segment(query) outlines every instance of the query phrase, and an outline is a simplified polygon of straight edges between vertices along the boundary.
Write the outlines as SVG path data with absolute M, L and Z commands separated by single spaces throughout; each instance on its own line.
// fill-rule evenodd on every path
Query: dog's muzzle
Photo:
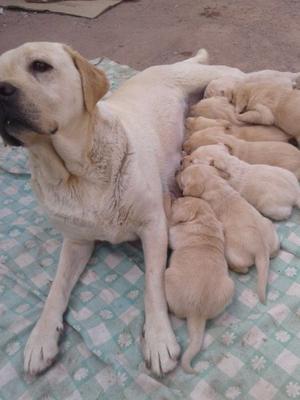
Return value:
M 20 103 L 20 90 L 16 87 L 10 83 L 5 81 L 0 81 L 0 133 L 5 143 L 14 146 L 22 146 L 23 144 L 21 137 L 22 133 L 25 130 L 35 131 L 36 130 L 32 123 L 28 119 L 21 110 Z

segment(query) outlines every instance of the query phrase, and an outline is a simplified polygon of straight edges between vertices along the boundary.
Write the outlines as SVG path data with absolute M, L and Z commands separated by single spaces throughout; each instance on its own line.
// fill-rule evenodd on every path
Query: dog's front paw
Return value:
M 31 375 L 35 375 L 41 372 L 47 368 L 53 363 L 54 359 L 58 352 L 58 341 L 60 333 L 63 331 L 63 325 L 61 321 L 55 323 L 47 322 L 40 320 L 36 325 L 31 333 L 26 345 L 24 352 L 24 370 Z
M 177 342 L 174 334 L 171 328 L 159 330 L 154 327 L 147 327 L 145 324 L 142 340 L 142 347 L 146 366 L 153 371 L 156 375 L 160 376 L 165 374 L 175 369 L 180 352 L 180 347 Z

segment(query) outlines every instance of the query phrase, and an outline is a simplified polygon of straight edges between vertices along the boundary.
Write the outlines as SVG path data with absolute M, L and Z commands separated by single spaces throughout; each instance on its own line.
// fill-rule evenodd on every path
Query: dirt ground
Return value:
M 94 58 L 98 56 L 105 56 L 123 64 L 127 64 L 137 69 L 143 69 L 149 65 L 169 63 L 191 56 L 199 47 L 206 47 L 211 55 L 211 62 L 235 66 L 247 71 L 267 68 L 296 71 L 300 71 L 300 33 L 299 29 L 300 13 L 300 0 L 294 0 L 214 0 L 139 0 L 124 2 L 92 20 L 69 16 L 46 13 L 36 13 L 4 10 L 0 18 L 0 53 L 28 41 L 39 41 L 43 40 L 64 42 L 70 44 L 88 58 Z

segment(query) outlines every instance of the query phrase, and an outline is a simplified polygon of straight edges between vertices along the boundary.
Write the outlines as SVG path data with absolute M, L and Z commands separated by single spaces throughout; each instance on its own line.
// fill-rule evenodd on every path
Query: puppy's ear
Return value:
M 64 46 L 65 50 L 70 54 L 76 67 L 79 72 L 81 78 L 83 93 L 84 102 L 86 110 L 90 113 L 92 113 L 95 107 L 97 102 L 105 95 L 109 88 L 109 84 L 104 72 L 98 69 L 90 63 L 82 56 L 78 52 L 67 46 Z
M 182 184 L 182 188 L 183 196 L 201 197 L 205 187 L 203 182 L 201 182 L 201 178 L 199 175 L 199 179 L 197 179 L 197 175 L 190 173 L 193 171 L 188 171 L 189 168 L 187 168 L 185 176 L 185 179 L 181 182 Z
M 221 142 L 217 143 L 222 146 L 225 150 L 227 152 L 231 155 L 233 154 L 233 146 L 228 143 Z
M 233 98 L 236 113 L 240 114 L 246 112 L 247 110 L 248 102 L 248 98 L 247 91 L 242 89 L 240 89 L 236 94 Z
M 197 209 L 190 204 L 187 204 L 183 205 L 175 202 L 173 204 L 171 216 L 171 223 L 174 225 L 181 223 L 187 222 L 191 221 L 195 219 L 197 214 Z
M 213 167 L 218 171 L 218 175 L 224 179 L 227 180 L 229 179 L 231 175 L 226 171 L 226 168 L 224 162 L 221 160 L 216 159 L 212 159 L 209 164 L 209 165 Z

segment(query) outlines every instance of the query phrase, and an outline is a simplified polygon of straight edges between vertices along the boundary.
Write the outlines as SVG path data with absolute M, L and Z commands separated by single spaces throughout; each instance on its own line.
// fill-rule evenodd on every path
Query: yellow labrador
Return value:
M 219 128 L 208 128 L 205 130 L 196 132 L 191 135 L 188 140 L 184 143 L 183 148 L 185 152 L 190 153 L 195 150 L 200 146 L 205 146 L 211 144 L 224 143 L 228 148 L 230 153 L 236 157 L 250 164 L 265 164 L 280 167 L 288 170 L 294 174 L 300 180 L 300 151 L 294 146 L 288 143 L 276 142 L 249 142 L 235 138 L 234 136 L 222 133 Z
M 220 119 L 211 119 L 203 117 L 188 117 L 186 121 L 185 125 L 187 129 L 187 138 L 193 133 L 197 131 L 203 130 L 207 128 L 215 128 L 217 133 L 229 134 L 239 139 L 252 142 L 253 141 L 272 141 L 289 142 L 290 137 L 286 134 L 280 129 L 274 126 L 254 125 L 237 126 L 233 124 L 228 121 Z
M 218 220 L 223 224 L 225 239 L 225 255 L 230 268 L 238 272 L 246 273 L 251 265 L 256 264 L 258 275 L 258 296 L 261 302 L 265 302 L 267 280 L 269 267 L 269 258 L 277 254 L 279 247 L 279 240 L 272 222 L 263 216 L 220 177 L 215 169 L 210 166 L 197 164 L 189 166 L 182 171 L 178 176 L 178 182 L 185 196 L 199 197 L 208 202 L 215 213 Z
M 238 114 L 238 120 L 244 123 L 275 125 L 297 140 L 299 146 L 300 144 L 300 118 L 299 114 L 300 100 L 300 91 L 286 88 L 283 88 L 280 84 L 268 83 L 263 84 L 255 83 L 238 84 L 233 92 L 233 103 Z
M 180 351 L 168 317 L 163 282 L 163 278 L 166 261 L 168 236 L 162 193 L 173 185 L 175 172 L 180 161 L 182 143 L 184 135 L 184 115 L 190 94 L 202 91 L 212 79 L 240 71 L 224 66 L 207 66 L 207 52 L 203 49 L 194 58 L 172 65 L 151 67 L 125 82 L 118 90 L 105 100 L 101 100 L 108 89 L 108 82 L 105 74 L 94 67 L 75 51 L 62 44 L 44 42 L 27 44 L 0 55 L 0 132 L 5 141 L 13 145 L 23 145 L 28 149 L 31 166 L 33 190 L 55 228 L 62 232 L 64 238 L 56 276 L 52 285 L 43 311 L 27 342 L 24 357 L 24 369 L 34 375 L 51 365 L 58 351 L 58 341 L 62 326 L 63 314 L 67 307 L 70 294 L 92 253 L 95 240 L 105 240 L 114 243 L 141 238 L 146 265 L 145 288 L 145 321 L 143 343 L 144 358 L 155 374 L 166 373 L 174 368 Z
M 253 165 L 247 163 L 229 154 L 228 148 L 222 144 L 218 144 L 200 147 L 189 156 L 191 163 L 205 163 L 215 167 L 223 178 L 251 204 L 265 216 L 277 220 L 287 219 L 291 214 L 293 205 L 300 208 L 300 189 L 297 179 L 294 174 L 285 169 L 273 166 L 257 164 Z
M 222 224 L 217 219 L 209 204 L 203 200 L 191 197 L 183 197 L 174 201 L 171 207 L 169 219 L 170 228 L 169 233 L 170 246 L 173 250 L 168 267 L 165 273 L 165 282 L 167 303 L 171 311 L 179 318 L 186 318 L 189 335 L 189 344 L 182 357 L 181 363 L 184 370 L 189 373 L 196 372 L 191 366 L 191 361 L 201 349 L 205 330 L 206 320 L 214 318 L 223 311 L 226 306 L 231 302 L 234 291 L 234 283 L 229 277 L 224 252 L 224 236 Z

